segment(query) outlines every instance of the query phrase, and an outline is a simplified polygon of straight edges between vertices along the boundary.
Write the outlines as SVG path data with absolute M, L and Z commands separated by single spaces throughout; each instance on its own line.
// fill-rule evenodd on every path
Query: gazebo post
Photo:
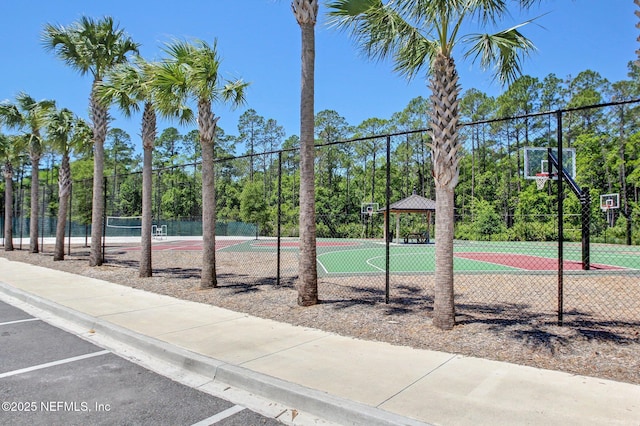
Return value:
M 396 217 L 396 233 L 395 231 L 396 242 L 399 243 L 401 242 L 400 237 L 400 213 L 398 212 L 395 213 Z

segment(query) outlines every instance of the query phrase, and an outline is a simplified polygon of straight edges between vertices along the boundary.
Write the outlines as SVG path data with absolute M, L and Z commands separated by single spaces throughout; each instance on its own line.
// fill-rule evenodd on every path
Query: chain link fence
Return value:
M 637 107 L 635 102 L 617 103 L 464 124 L 461 128 L 460 182 L 456 189 L 455 212 L 454 275 L 457 321 L 554 322 L 589 327 L 605 324 L 629 328 L 640 326 L 640 281 L 639 178 L 638 123 L 628 117 Z M 413 130 L 316 145 L 315 167 L 318 292 L 324 302 L 370 304 L 387 303 L 391 314 L 418 307 L 428 312 L 433 307 L 436 232 L 434 228 L 435 194 L 427 130 Z M 218 285 L 294 286 L 298 276 L 299 149 L 293 148 L 217 160 L 216 171 Z M 201 236 L 201 165 L 196 163 L 153 170 L 153 223 L 160 240 Z M 141 173 L 105 176 L 105 239 L 140 235 Z M 87 238 L 90 234 L 91 181 L 73 182 L 68 236 Z M 41 237 L 54 236 L 57 207 L 57 184 L 42 182 Z M 29 230 L 29 190 L 21 181 L 15 187 L 14 236 L 21 237 Z M 543 156 L 531 160 L 533 147 Z

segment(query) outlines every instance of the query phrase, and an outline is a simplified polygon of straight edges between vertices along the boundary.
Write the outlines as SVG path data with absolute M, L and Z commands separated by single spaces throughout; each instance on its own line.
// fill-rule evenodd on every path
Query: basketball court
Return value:
M 516 274 L 557 273 L 559 267 L 558 244 L 553 242 L 515 242 L 455 241 L 453 265 L 455 273 L 501 273 Z M 387 270 L 387 254 L 384 240 L 366 237 L 366 221 L 371 222 L 371 218 L 380 211 L 378 203 L 362 203 L 361 216 L 366 219 L 361 239 L 317 239 L 318 274 L 325 276 L 381 274 Z M 584 248 L 578 243 L 564 242 L 563 246 L 562 267 L 563 271 L 588 274 L 609 273 L 636 270 L 640 247 L 623 247 L 602 244 L 590 244 L 590 253 L 583 259 Z M 574 180 L 576 171 L 576 156 L 574 148 L 563 148 L 561 154 L 558 150 L 536 147 L 528 147 L 524 149 L 525 178 L 535 180 L 539 189 L 543 189 L 546 183 L 562 177 L 579 196 L 581 191 Z M 390 243 L 388 271 L 393 274 L 433 274 L 435 270 L 435 245 L 422 244 Z M 282 238 L 279 244 L 274 237 L 216 237 L 216 251 L 228 253 L 238 253 L 237 258 L 241 259 L 244 254 L 256 253 L 276 255 L 277 250 L 298 256 L 299 244 L 298 239 Z M 173 237 L 168 235 L 166 225 L 154 225 L 152 250 L 157 251 L 201 251 L 203 247 L 201 237 Z M 620 208 L 619 194 L 602 194 L 600 198 L 600 206 L 606 216 L 608 227 L 613 225 L 615 210 Z M 140 217 L 112 217 L 107 219 L 107 227 L 141 229 Z M 111 253 L 119 250 L 132 251 L 140 249 L 138 237 L 137 244 L 117 244 L 116 239 L 109 243 Z M 251 263 L 249 255 L 245 261 Z
M 549 273 L 558 271 L 557 248 L 553 243 L 523 242 L 496 242 L 456 241 L 454 245 L 454 271 L 462 273 Z M 356 275 L 385 273 L 386 253 L 384 242 L 380 240 L 360 239 L 317 239 L 318 272 L 322 275 Z M 562 266 L 565 271 L 578 271 L 595 274 L 635 269 L 631 265 L 637 265 L 637 259 L 640 254 L 640 248 L 626 247 L 624 251 L 612 253 L 610 245 L 599 253 L 596 244 L 592 251 L 590 271 L 582 271 L 580 244 L 568 243 L 565 246 L 565 259 Z M 389 265 L 391 274 L 429 274 L 435 272 L 435 244 L 390 244 Z M 216 239 L 216 250 L 220 252 L 238 253 L 238 257 L 255 253 L 272 253 L 275 257 L 278 246 L 277 240 L 271 238 L 251 239 L 239 237 L 223 237 Z M 202 251 L 202 239 L 177 239 L 175 240 L 155 241 L 152 246 L 153 251 Z M 280 251 L 297 253 L 299 249 L 299 240 L 282 239 L 280 243 Z M 128 244 L 117 247 L 111 245 L 109 251 L 134 251 L 141 250 L 139 244 Z

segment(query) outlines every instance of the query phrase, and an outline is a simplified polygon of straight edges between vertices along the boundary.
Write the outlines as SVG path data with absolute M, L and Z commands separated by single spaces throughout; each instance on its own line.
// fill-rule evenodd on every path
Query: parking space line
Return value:
M 235 405 L 213 416 L 196 423 L 191 426 L 209 426 L 240 412 L 246 408 L 239 405 Z
M 7 325 L 16 324 L 25 322 L 36 321 L 40 321 L 40 319 L 38 318 L 30 318 L 28 319 L 18 320 L 1 323 L 0 322 L 0 326 Z
M 85 359 L 107 354 L 111 353 L 110 351 L 106 350 L 96 352 L 92 353 L 60 360 L 42 364 L 17 370 L 6 372 L 4 373 L 0 373 L 0 379 L 24 373 L 46 368 L 59 365 L 73 362 Z

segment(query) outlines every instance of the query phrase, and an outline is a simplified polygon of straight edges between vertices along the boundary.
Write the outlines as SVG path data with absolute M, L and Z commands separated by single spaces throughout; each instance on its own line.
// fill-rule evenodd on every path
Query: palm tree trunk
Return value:
M 65 154 L 64 153 L 59 171 L 59 205 L 56 229 L 56 236 L 53 261 L 60 261 L 64 260 L 64 248 L 66 225 L 71 184 L 70 173 L 69 155 Z
M 4 167 L 5 189 L 5 203 L 4 240 L 5 251 L 14 251 L 13 242 L 13 231 L 12 227 L 13 221 L 13 168 L 10 163 L 6 162 Z
M 103 225 L 105 208 L 104 199 L 104 188 L 103 184 L 104 172 L 104 142 L 106 138 L 108 121 L 108 111 L 96 101 L 94 92 L 92 92 L 91 101 L 91 108 L 93 124 L 94 168 L 93 183 L 91 237 L 90 259 L 89 260 L 90 266 L 99 266 L 103 264 L 102 249 Z
M 296 17 L 301 28 L 302 45 L 301 101 L 300 112 L 301 116 L 300 141 L 300 211 L 299 215 L 300 239 L 299 279 L 296 286 L 298 291 L 298 304 L 302 306 L 310 306 L 318 303 L 316 251 L 315 193 L 314 162 L 315 158 L 314 139 L 314 73 L 315 51 L 315 21 L 317 14 L 317 1 L 299 1 Z
M 436 184 L 436 218 L 435 222 L 436 234 L 435 267 L 435 288 L 433 325 L 442 329 L 451 329 L 455 324 L 454 287 L 453 262 L 454 216 L 454 191 Z
M 141 244 L 141 254 L 139 266 L 139 277 L 152 277 L 152 250 L 151 245 L 152 233 L 152 148 L 143 147 L 143 154 L 142 189 L 142 211 Z
M 620 143 L 619 147 L 620 169 L 619 175 L 620 179 L 620 185 L 622 197 L 622 214 L 626 221 L 626 227 L 625 231 L 626 241 L 625 240 L 626 245 L 632 245 L 632 222 L 631 207 L 629 203 L 627 185 L 627 175 L 625 153 L 626 138 L 624 129 L 625 123 L 624 106 L 620 106 L 620 120 L 619 139 Z
M 39 251 L 38 237 L 39 223 L 39 164 L 40 156 L 36 154 L 32 153 L 30 157 L 31 161 L 31 191 L 30 214 L 30 253 L 38 253 Z
M 453 59 L 439 53 L 434 62 L 430 85 L 432 92 L 431 126 L 433 131 L 432 155 L 433 159 L 433 173 L 436 191 L 436 202 L 435 291 L 433 325 L 442 329 L 452 329 L 455 323 L 453 257 L 454 219 L 454 189 L 459 179 L 458 107 L 459 99 L 458 77 Z
M 139 268 L 139 277 L 152 277 L 152 249 L 151 245 L 152 217 L 152 167 L 153 147 L 156 131 L 156 118 L 154 109 L 150 103 L 146 103 L 143 115 L 142 136 L 143 143 L 142 204 L 141 252 Z
M 200 100 L 198 104 L 198 121 L 200 133 L 200 141 L 202 149 L 202 211 L 203 233 L 203 261 L 201 277 L 201 288 L 213 288 L 217 287 L 217 283 L 215 259 L 215 223 L 216 207 L 215 194 L 214 145 L 216 124 L 218 119 L 211 111 L 211 104 L 209 100 Z

